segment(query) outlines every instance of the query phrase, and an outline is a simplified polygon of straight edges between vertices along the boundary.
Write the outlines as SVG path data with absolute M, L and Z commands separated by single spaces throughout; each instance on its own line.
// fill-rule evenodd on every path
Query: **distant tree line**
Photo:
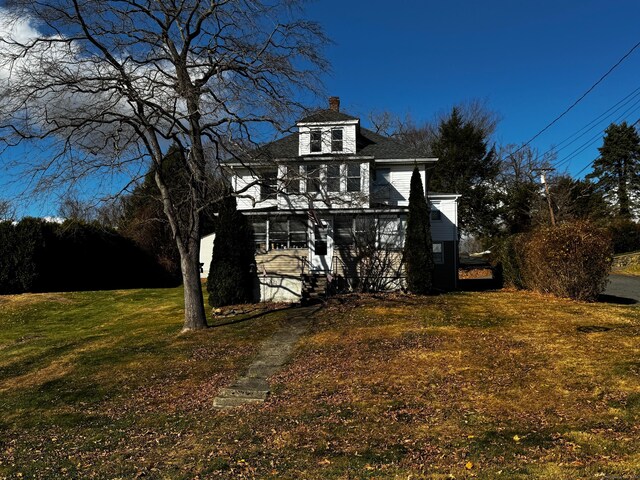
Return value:
M 438 161 L 431 170 L 426 188 L 431 191 L 461 194 L 459 206 L 460 235 L 477 237 L 489 249 L 495 240 L 508 235 L 530 231 L 551 224 L 549 204 L 539 176 L 542 170 L 553 168 L 557 155 L 553 149 L 542 153 L 527 145 L 497 145 L 491 140 L 501 117 L 482 101 L 472 100 L 457 105 L 447 112 L 437 114 L 433 120 L 418 125 L 410 119 L 402 120 L 387 112 L 370 117 L 376 131 L 393 136 L 417 149 L 424 155 L 438 157 Z M 568 173 L 554 171 L 546 174 L 552 212 L 558 223 L 581 221 L 591 221 L 610 230 L 616 252 L 640 249 L 640 242 L 632 240 L 639 237 L 640 199 L 640 138 L 636 126 L 623 123 L 610 125 L 605 131 L 598 158 L 594 159 L 592 172 L 583 179 L 572 178 Z
M 36 218 L 25 218 L 18 222 L 0 222 L 0 243 L 2 250 L 0 257 L 0 294 L 8 294 L 30 292 L 70 291 L 172 286 L 177 285 L 168 271 L 156 262 L 154 258 L 145 252 L 131 240 L 124 237 L 115 230 L 93 223 L 71 220 L 59 224 Z

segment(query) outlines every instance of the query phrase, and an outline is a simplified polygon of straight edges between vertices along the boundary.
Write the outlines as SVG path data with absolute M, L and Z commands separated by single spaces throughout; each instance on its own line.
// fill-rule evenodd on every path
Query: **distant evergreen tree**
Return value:
M 404 261 L 407 274 L 407 284 L 410 292 L 423 295 L 430 293 L 432 288 L 433 264 L 432 243 L 430 225 L 430 209 L 427 203 L 419 170 L 415 167 L 411 178 L 407 226 L 404 250 Z
M 255 248 L 253 240 L 253 233 L 246 217 L 238 211 L 235 197 L 228 195 L 220 203 L 218 216 L 215 222 L 215 238 L 211 263 L 207 284 L 210 305 L 215 307 L 234 304 L 253 302 L 253 288 L 255 276 Z
M 497 200 L 491 190 L 499 171 L 499 165 L 495 160 L 495 151 L 487 147 L 486 131 L 470 122 L 465 122 L 457 108 L 454 108 L 449 117 L 442 121 L 439 126 L 437 136 L 432 146 L 432 154 L 439 159 L 432 172 L 429 181 L 430 188 L 434 191 L 462 194 L 459 200 L 459 222 L 461 232 L 483 235 L 491 235 L 497 228 Z
M 609 198 L 613 197 L 618 208 L 618 215 L 623 218 L 630 218 L 634 204 L 633 197 L 637 197 L 640 193 L 640 137 L 634 126 L 622 121 L 620 125 L 613 123 L 606 129 L 602 147 L 599 148 L 600 156 L 594 161 L 592 173 L 586 178 L 597 178 L 597 185 Z
M 117 223 L 117 229 L 124 236 L 131 239 L 144 250 L 154 257 L 178 281 L 182 280 L 179 252 L 170 226 L 164 211 L 164 207 L 154 177 L 157 172 L 165 179 L 166 187 L 171 190 L 175 198 L 188 198 L 188 189 L 189 179 L 183 166 L 186 159 L 184 154 L 177 145 L 172 145 L 164 158 L 159 173 L 156 167 L 152 166 L 145 176 L 143 181 L 134 188 L 131 194 L 122 198 L 122 214 Z M 202 221 L 202 234 L 208 234 L 213 230 L 212 223 L 214 208 L 213 201 L 205 211 Z M 183 218 L 191 214 L 189 202 L 185 201 L 183 203 L 174 205 L 176 215 Z

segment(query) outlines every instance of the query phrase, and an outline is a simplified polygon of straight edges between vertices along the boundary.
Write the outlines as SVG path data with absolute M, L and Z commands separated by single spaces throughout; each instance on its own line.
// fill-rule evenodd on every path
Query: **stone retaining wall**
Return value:
M 614 269 L 618 268 L 622 268 L 631 265 L 640 265 L 640 252 L 630 252 L 632 253 L 618 255 L 614 256 L 613 263 L 613 267 Z

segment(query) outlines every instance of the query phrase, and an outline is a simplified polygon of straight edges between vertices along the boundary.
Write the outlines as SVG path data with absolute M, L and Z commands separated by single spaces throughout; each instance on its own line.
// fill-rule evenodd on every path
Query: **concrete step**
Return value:
M 245 375 L 250 378 L 265 378 L 269 377 L 275 373 L 280 369 L 281 365 L 272 365 L 266 366 L 268 365 L 259 366 L 253 365 L 249 367 Z

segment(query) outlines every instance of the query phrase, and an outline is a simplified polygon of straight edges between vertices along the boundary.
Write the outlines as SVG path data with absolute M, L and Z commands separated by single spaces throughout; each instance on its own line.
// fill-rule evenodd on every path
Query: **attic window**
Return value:
M 331 152 L 339 152 L 343 151 L 343 129 L 331 129 Z
M 312 153 L 317 152 L 322 152 L 322 134 L 320 130 L 311 130 L 310 135 L 310 150 Z

